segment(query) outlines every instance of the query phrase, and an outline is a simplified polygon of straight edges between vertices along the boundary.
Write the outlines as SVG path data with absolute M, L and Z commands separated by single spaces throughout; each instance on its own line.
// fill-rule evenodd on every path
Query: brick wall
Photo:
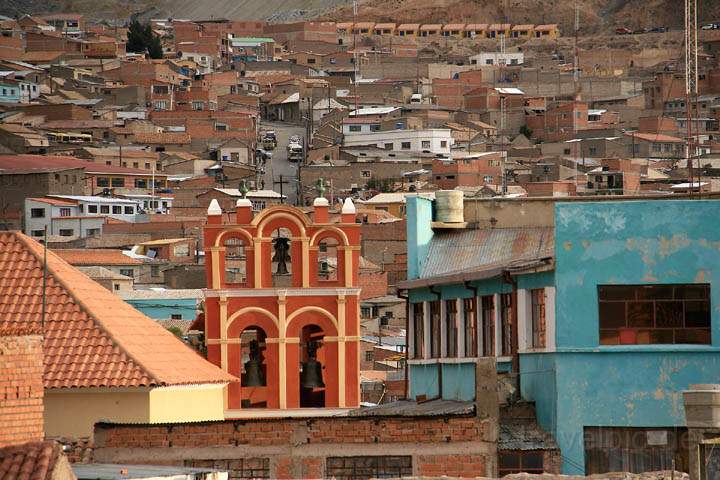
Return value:
M 270 478 L 319 478 L 325 476 L 326 459 L 330 457 L 412 455 L 413 474 L 424 475 L 432 473 L 462 476 L 490 476 L 495 472 L 497 430 L 493 423 L 497 421 L 469 416 L 398 417 L 367 417 L 280 419 L 252 419 L 195 424 L 148 426 L 96 424 L 94 462 L 113 462 L 152 463 L 161 457 L 166 464 L 191 465 L 201 461 L 221 461 L 257 458 L 269 458 Z
M 387 295 L 388 291 L 388 287 L 387 272 L 380 272 L 374 273 L 368 272 L 368 273 L 359 273 L 359 285 L 361 289 L 361 300 L 383 296 Z
M 0 336 L 0 447 L 32 441 L 42 441 L 44 436 L 43 411 L 43 370 L 42 337 L 38 335 Z

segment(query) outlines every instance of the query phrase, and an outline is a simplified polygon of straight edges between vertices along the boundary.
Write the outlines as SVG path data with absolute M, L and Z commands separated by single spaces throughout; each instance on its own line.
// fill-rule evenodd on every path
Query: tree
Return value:
M 154 34 L 149 23 L 140 23 L 137 19 L 133 19 L 130 24 L 128 32 L 128 40 L 126 46 L 127 52 L 143 53 L 147 53 L 150 58 L 157 59 L 163 58 L 162 44 L 159 36 Z
M 529 139 L 531 138 L 532 134 L 532 130 L 526 125 L 522 125 L 519 130 L 519 133 L 522 134 Z

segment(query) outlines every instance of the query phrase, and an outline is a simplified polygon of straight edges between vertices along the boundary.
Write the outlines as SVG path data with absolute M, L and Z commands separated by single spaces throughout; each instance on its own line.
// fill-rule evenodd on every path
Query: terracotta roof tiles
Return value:
M 47 254 L 47 274 L 45 294 L 46 314 L 42 328 L 44 332 L 44 388 L 134 387 L 231 382 L 238 380 L 206 361 L 162 327 L 86 276 L 49 250 Z M 43 307 L 43 248 L 39 243 L 19 232 L 0 232 L 0 329 L 41 324 Z
M 53 441 L 45 441 L 43 442 L 32 442 L 0 448 L 0 478 L 4 479 L 23 480 L 44 480 L 52 478 L 56 462 L 61 452 L 61 446 L 57 443 Z

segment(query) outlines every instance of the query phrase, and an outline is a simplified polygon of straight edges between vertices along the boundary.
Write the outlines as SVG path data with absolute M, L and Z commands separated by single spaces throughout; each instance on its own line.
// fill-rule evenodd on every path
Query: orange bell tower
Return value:
M 359 406 L 359 343 L 360 339 L 358 274 L 360 250 L 360 226 L 355 222 L 356 214 L 352 201 L 348 198 L 343 205 L 339 223 L 330 223 L 328 200 L 321 197 L 315 199 L 313 213 L 309 215 L 292 206 L 276 205 L 255 213 L 249 200 L 241 198 L 233 215 L 224 214 L 214 199 L 208 209 L 208 218 L 204 230 L 204 240 L 207 287 L 205 291 L 205 338 L 208 360 L 241 379 L 241 383 L 228 386 L 227 408 L 229 412 L 250 408 L 283 409 L 310 408 L 351 408 Z

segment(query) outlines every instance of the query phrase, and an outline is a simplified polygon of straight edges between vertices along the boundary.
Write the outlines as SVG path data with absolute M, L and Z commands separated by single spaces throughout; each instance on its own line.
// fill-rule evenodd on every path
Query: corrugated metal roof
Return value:
M 499 429 L 499 437 L 498 450 L 554 450 L 559 448 L 553 437 L 540 428 L 535 421 L 515 421 L 501 418 Z
M 475 407 L 474 402 L 468 401 L 463 402 L 451 400 L 438 399 L 422 403 L 417 403 L 413 401 L 404 400 L 380 405 L 373 407 L 357 409 L 348 412 L 348 416 L 360 417 L 385 416 L 420 417 L 425 416 L 441 416 L 470 415 L 474 413 Z
M 512 267 L 532 261 L 554 256 L 554 237 L 552 228 L 537 227 L 535 228 L 486 229 L 476 229 L 453 231 L 435 234 L 431 241 L 426 262 L 419 277 L 424 279 L 471 271 Z

